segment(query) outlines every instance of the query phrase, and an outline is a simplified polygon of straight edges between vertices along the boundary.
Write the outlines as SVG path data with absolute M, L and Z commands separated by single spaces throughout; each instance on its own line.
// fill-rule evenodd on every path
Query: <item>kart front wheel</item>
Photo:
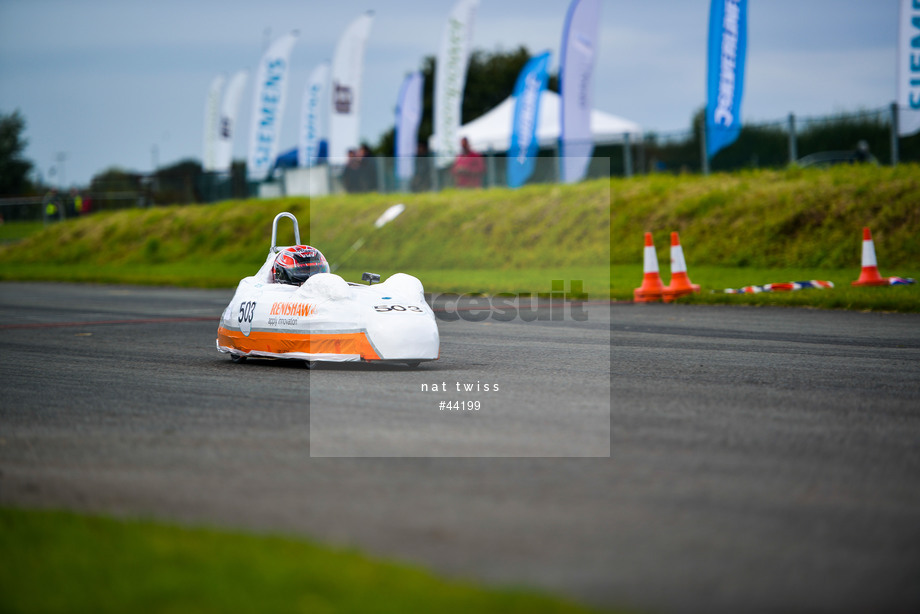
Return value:
M 247 357 L 245 356 L 231 353 L 230 358 L 233 363 L 237 363 L 237 364 L 245 362 Z

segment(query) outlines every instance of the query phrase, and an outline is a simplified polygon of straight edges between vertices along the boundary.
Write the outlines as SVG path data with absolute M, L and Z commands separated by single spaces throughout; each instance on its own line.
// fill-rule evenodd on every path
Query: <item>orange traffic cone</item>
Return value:
M 872 239 L 870 229 L 864 226 L 863 231 L 862 254 L 862 267 L 860 277 L 855 281 L 851 282 L 853 286 L 875 286 L 888 285 L 888 279 L 880 276 L 878 269 L 874 243 Z
M 671 250 L 670 254 L 671 266 L 671 280 L 669 285 L 664 288 L 662 297 L 665 302 L 671 302 L 682 296 L 696 292 L 700 292 L 700 285 L 692 283 L 689 279 L 686 268 L 686 264 L 680 242 L 678 232 L 671 232 Z
M 645 235 L 645 243 L 643 255 L 644 267 L 644 275 L 642 285 L 634 290 L 634 302 L 653 302 L 658 301 L 662 298 L 663 286 L 659 273 L 657 256 L 652 239 L 652 234 L 647 232 Z

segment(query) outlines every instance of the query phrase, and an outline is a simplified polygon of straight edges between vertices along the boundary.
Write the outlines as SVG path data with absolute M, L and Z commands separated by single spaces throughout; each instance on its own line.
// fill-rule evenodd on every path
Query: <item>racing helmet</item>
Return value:
M 299 286 L 312 276 L 319 273 L 330 273 L 330 268 L 325 258 L 319 250 L 307 245 L 298 245 L 285 248 L 278 253 L 273 264 L 273 275 L 276 282 Z

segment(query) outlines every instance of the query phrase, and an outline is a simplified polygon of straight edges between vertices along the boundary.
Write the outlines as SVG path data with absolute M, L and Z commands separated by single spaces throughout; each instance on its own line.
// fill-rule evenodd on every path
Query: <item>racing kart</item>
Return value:
M 314 274 L 299 286 L 275 282 L 273 265 L 279 252 L 288 248 L 277 246 L 278 221 L 283 218 L 292 219 L 295 245 L 300 245 L 299 227 L 294 215 L 285 211 L 273 219 L 271 245 L 266 261 L 256 274 L 241 280 L 230 303 L 224 311 L 218 327 L 216 345 L 219 352 L 228 353 L 234 362 L 242 362 L 248 357 L 304 360 L 309 368 L 315 361 L 348 362 L 402 363 L 414 367 L 423 362 L 439 358 L 439 335 L 434 314 L 425 300 L 421 282 L 413 276 L 398 273 L 379 283 L 380 275 L 365 273 L 362 279 L 368 284 L 350 283 L 332 272 Z

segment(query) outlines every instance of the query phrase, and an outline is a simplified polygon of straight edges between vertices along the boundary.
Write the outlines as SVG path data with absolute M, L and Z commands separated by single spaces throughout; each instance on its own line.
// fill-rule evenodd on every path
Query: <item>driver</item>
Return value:
M 312 276 L 321 273 L 330 273 L 330 268 L 323 254 L 318 250 L 310 246 L 302 245 L 288 247 L 279 252 L 275 259 L 272 269 L 275 282 L 299 286 Z

